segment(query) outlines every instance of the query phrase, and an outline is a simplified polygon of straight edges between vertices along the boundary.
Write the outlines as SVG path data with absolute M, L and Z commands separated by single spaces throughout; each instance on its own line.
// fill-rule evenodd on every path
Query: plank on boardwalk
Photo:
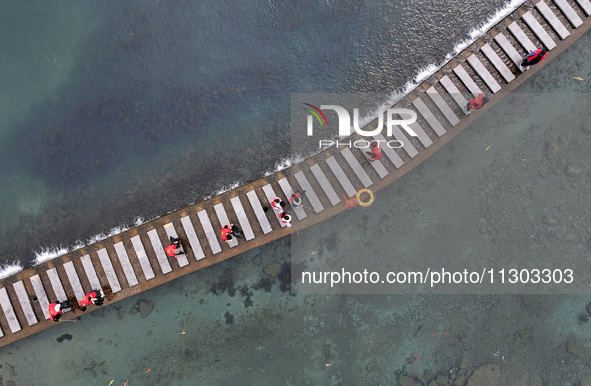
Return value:
M 403 161 L 398 155 L 395 150 L 391 148 L 386 144 L 387 145 L 382 146 L 382 151 L 388 158 L 396 168 L 398 168 L 402 166 L 404 162 Z M 377 134 L 379 135 L 373 136 L 373 138 L 378 141 L 384 141 L 383 143 L 387 143 L 385 141 L 386 141 L 382 134 Z
M 202 210 L 197 213 L 198 217 L 201 224 L 203 228 L 205 233 L 212 252 L 214 255 L 222 251 L 221 247 L 218 241 L 217 234 L 214 230 L 210 220 L 206 211 L 207 210 Z
M 22 281 L 18 281 L 13 284 L 13 286 L 25 317 L 29 326 L 36 324 L 38 321 L 31 304 L 29 296 Z
M 587 0 L 575 0 L 583 10 L 585 12 L 586 16 L 590 16 L 591 14 L 591 1 Z
M 190 244 L 196 259 L 199 260 L 205 258 L 205 255 L 202 248 L 195 230 L 192 222 L 189 216 L 185 216 L 180 218 L 182 224 L 186 235 L 187 235 Z
M 65 262 L 63 266 L 71 286 L 73 290 L 77 300 L 82 299 L 85 295 L 85 293 L 80 282 L 77 272 L 72 261 Z
M 176 259 L 179 265 L 179 267 L 183 267 L 189 264 L 188 259 L 186 253 L 182 247 L 182 245 L 180 245 L 178 249 L 184 253 L 177 256 L 176 255 Z M 170 242 L 170 237 L 177 238 L 178 238 L 178 235 L 172 223 L 168 223 L 164 225 L 164 228 Z
M 133 246 L 137 257 L 139 261 L 146 280 L 149 280 L 155 277 L 155 275 L 151 266 L 140 237 L 141 236 L 137 235 L 133 237 L 132 236 L 131 241 Z
M 402 142 L 402 147 L 410 158 L 414 158 L 418 153 L 412 144 L 402 132 L 398 125 L 392 125 L 392 136 L 397 140 Z M 378 138 L 377 134 L 374 138 Z M 383 149 L 387 147 L 386 145 Z
M 291 186 L 285 176 L 277 181 L 285 196 L 289 199 L 293 193 Z M 294 213 L 295 213 L 299 220 L 301 220 L 307 217 L 306 213 L 301 205 L 296 207 L 295 208 L 291 202 L 290 203 L 290 204 L 292 208 Z
M 434 131 L 440 137 L 446 133 L 446 131 L 439 121 L 435 117 L 430 110 L 421 99 L 418 97 L 412 101 L 412 102 L 415 107 L 421 115 Z M 402 159 L 399 164 L 402 165 Z M 399 165 L 395 167 L 400 167 Z
M 126 250 L 123 242 L 119 242 L 114 244 L 114 248 L 116 252 L 120 262 L 129 286 L 134 286 L 138 284 L 138 281 Z
M 487 58 L 503 77 L 507 83 L 508 83 L 515 79 L 515 77 L 511 71 L 497 54 L 491 46 L 488 43 L 481 47 L 481 50 Z
M 120 285 L 108 253 L 105 248 L 103 248 L 96 251 L 110 286 L 113 293 L 119 292 L 121 289 Z
M 387 170 L 380 160 L 370 161 L 372 162 L 369 161 L 370 157 L 370 153 L 371 153 L 368 148 L 362 149 L 364 148 L 359 148 L 358 150 L 360 151 L 362 155 L 371 165 L 381 179 L 385 177 L 389 174 Z M 383 146 L 388 146 L 384 144 L 380 144 L 380 147 L 383 148 Z
M 156 229 L 153 229 L 149 231 L 148 230 L 147 234 L 150 240 L 152 246 L 157 258 L 160 267 L 163 274 L 166 274 L 172 271 L 172 269 L 167 256 L 164 249 L 162 242 L 158 234 Z M 168 244 L 169 239 L 166 243 Z
M 85 255 L 81 257 L 81 261 L 83 265 L 86 274 L 92 289 L 103 289 L 101 284 L 89 255 Z
M 41 280 L 40 276 L 37 274 L 30 277 L 30 281 L 34 290 L 43 314 L 46 319 L 50 318 L 48 311 L 49 304 L 50 304 L 46 293 Z
M 47 269 L 47 274 L 52 286 L 57 299 L 53 299 L 59 301 L 63 301 L 67 300 L 67 297 L 58 274 L 56 268 L 52 268 L 48 270 Z
M 468 100 L 463 96 L 455 85 L 449 77 L 446 75 L 439 79 L 440 83 L 455 101 L 462 110 L 465 111 L 465 107 L 468 103 Z
M 333 206 L 337 205 L 340 201 L 340 199 L 333 188 L 322 170 L 318 164 L 315 164 L 310 167 L 310 169 L 321 187 L 327 196 L 329 200 Z
M 472 54 L 468 59 L 468 62 L 476 72 L 483 80 L 491 90 L 494 94 L 495 93 L 501 90 L 501 87 L 490 73 L 478 58 L 476 55 Z
M 542 0 L 535 5 L 539 12 L 550 25 L 559 36 L 563 40 L 570 35 L 570 33 L 545 2 Z
M 15 333 L 21 330 L 21 327 L 19 323 L 16 315 L 14 311 L 9 297 L 6 288 L 2 287 L 0 290 L 0 304 L 3 310 L 6 319 L 12 332 Z
M 349 148 L 346 147 L 341 150 L 341 154 L 359 179 L 363 185 L 366 188 L 372 185 L 373 183 L 359 162 L 355 157 Z M 378 160 L 373 162 L 379 162 Z
M 460 121 L 452 110 L 442 97 L 432 85 L 426 92 L 433 102 L 439 109 L 452 126 L 454 126 L 460 122 Z
M 334 155 L 325 160 L 330 169 L 345 191 L 348 197 L 352 197 L 352 196 L 356 195 L 357 191 L 352 184 L 334 157 Z
M 238 219 L 240 226 L 247 241 L 255 238 L 254 232 L 252 230 L 248 217 L 240 200 L 240 196 L 235 196 L 230 199 L 231 204 Z
M 472 78 L 461 65 L 457 65 L 453 70 L 454 72 L 462 82 L 468 89 L 473 95 L 475 97 L 484 93 L 480 89 L 478 85 L 476 84 Z M 465 105 L 461 107 L 465 109 Z M 440 136 L 442 135 L 437 134 Z
M 223 226 L 231 223 L 229 220 L 225 210 L 222 203 L 219 203 L 214 205 L 214 209 L 221 225 Z M 228 245 L 232 248 L 238 245 L 238 238 L 233 236 Z
M 306 197 L 310 202 L 314 211 L 318 213 L 325 209 L 324 208 L 318 197 L 313 189 L 310 184 L 308 180 L 302 171 L 299 171 L 293 175 L 298 182 L 298 183 L 304 191 Z
M 549 50 L 553 49 L 557 45 L 554 41 L 537 20 L 530 11 L 529 11 L 522 15 L 522 18 L 532 31 L 544 45 Z
M 515 21 L 508 26 L 509 30 L 520 44 L 521 44 L 527 53 L 534 51 L 538 48 L 534 45 L 531 41 L 527 35 L 523 31 Z
M 252 208 L 264 234 L 266 234 L 272 231 L 272 228 L 266 216 L 261 204 L 255 191 L 252 190 L 246 193 L 247 197 Z
M 577 28 L 584 23 L 583 22 L 574 9 L 570 5 L 566 0 L 554 0 L 554 2 L 557 6 L 562 12 L 572 25 L 575 28 Z
M 494 38 L 497 43 L 522 73 L 524 69 L 521 65 L 523 57 L 509 41 L 502 33 L 498 33 Z
M 413 129 L 418 136 L 418 138 L 422 145 L 426 148 L 428 148 L 433 142 L 418 123 L 419 122 L 415 122 L 411 124 L 409 124 L 409 125 L 411 129 Z

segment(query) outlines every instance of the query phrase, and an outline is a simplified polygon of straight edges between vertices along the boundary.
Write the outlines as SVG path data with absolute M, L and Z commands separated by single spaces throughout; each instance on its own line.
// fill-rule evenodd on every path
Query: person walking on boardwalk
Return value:
M 549 52 L 545 49 L 539 49 L 526 54 L 524 57 L 521 65 L 527 69 L 528 69 L 528 66 L 539 63 L 540 62 L 545 58 L 548 53 Z
M 467 103 L 465 107 L 467 113 L 469 113 L 473 110 L 476 110 L 484 106 L 489 100 L 488 98 L 483 95 L 485 94 L 479 94 L 478 96 Z
M 241 230 L 234 224 L 230 224 L 231 232 L 232 230 L 232 235 L 237 238 L 242 239 L 244 238 L 244 235 L 243 235 Z
M 222 238 L 223 240 L 225 235 L 229 235 L 243 240 L 244 236 L 241 231 L 235 224 L 231 223 L 232 224 L 226 224 L 221 230 Z
M 62 314 L 61 305 L 58 301 L 54 301 L 56 302 L 50 303 L 48 308 L 49 314 L 52 320 L 56 322 L 59 322 Z
M 372 162 L 378 160 L 382 157 L 382 150 L 379 144 L 380 143 L 373 143 L 371 152 L 365 152 L 370 155 L 370 157 L 369 161 Z
M 175 257 L 179 255 L 184 254 L 184 252 L 180 251 L 177 250 L 177 248 L 181 247 L 180 240 L 179 238 L 175 238 L 171 236 L 170 237 L 170 243 L 165 249 L 167 256 L 171 257 Z
M 282 211 L 279 215 L 279 217 L 283 225 L 290 227 L 291 227 L 291 216 L 285 212 Z
M 97 306 L 102 306 L 104 303 L 104 298 L 105 298 L 103 293 L 102 290 L 92 290 L 92 291 L 86 294 L 84 298 L 79 301 L 80 308 L 82 312 L 86 311 L 88 305 L 93 304 Z
M 70 311 L 73 307 L 72 303 L 68 300 L 67 300 L 60 302 L 56 300 L 50 304 L 49 303 L 48 310 L 49 314 L 52 320 L 59 323 L 61 315 L 65 312 Z
M 282 211 L 286 204 L 278 197 L 275 198 L 275 199 L 271 201 L 271 205 L 275 211 Z
M 232 233 L 232 228 L 229 226 L 231 225 L 226 224 L 221 230 L 221 236 L 222 240 L 226 242 L 229 246 L 233 238 Z
M 297 191 L 293 193 L 289 199 L 290 202 L 293 207 L 296 208 L 302 204 L 302 198 L 303 194 Z

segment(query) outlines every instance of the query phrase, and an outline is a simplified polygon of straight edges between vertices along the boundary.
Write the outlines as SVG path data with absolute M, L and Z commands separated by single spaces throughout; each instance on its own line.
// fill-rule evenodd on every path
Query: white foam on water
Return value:
M 307 158 L 307 157 L 304 156 L 300 154 L 298 155 L 292 155 L 291 157 L 285 158 L 276 163 L 273 169 L 269 170 L 264 173 L 265 178 L 266 177 L 280 171 L 288 168 L 301 162 Z
M 0 278 L 4 278 L 12 275 L 23 270 L 23 267 L 21 263 L 17 261 L 15 261 L 15 262 L 3 265 L 0 269 Z
M 86 245 L 88 245 L 93 244 L 97 242 L 126 231 L 132 228 L 132 226 L 118 226 L 113 228 L 109 231 L 104 233 L 100 233 L 91 237 L 87 240 Z
M 221 188 L 207 196 L 204 197 L 204 200 L 206 200 L 234 189 L 243 185 L 244 183 L 241 181 L 236 181 L 236 182 L 229 184 L 225 185 Z
M 69 252 L 70 250 L 69 248 L 61 246 L 57 247 L 41 247 L 40 251 L 35 253 L 35 258 L 33 262 L 36 265 L 55 258 L 63 255 Z
M 90 237 L 85 241 L 78 240 L 71 246 L 65 246 L 61 245 L 57 247 L 41 247 L 39 251 L 35 252 L 35 257 L 33 261 L 34 266 L 44 262 L 64 255 L 72 251 L 79 249 L 110 237 L 121 233 L 150 221 L 140 217 L 136 217 L 131 226 L 123 225 L 115 227 L 108 231 Z

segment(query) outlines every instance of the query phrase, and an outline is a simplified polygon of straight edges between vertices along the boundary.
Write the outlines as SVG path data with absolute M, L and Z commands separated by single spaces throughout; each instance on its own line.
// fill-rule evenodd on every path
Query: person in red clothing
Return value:
M 298 192 L 294 192 L 289 199 L 290 202 L 293 207 L 296 208 L 300 205 L 301 205 L 302 201 L 301 196 L 302 198 L 302 194 Z
M 229 225 L 225 225 L 221 230 L 221 236 L 222 240 L 226 242 L 229 245 L 231 241 L 233 238 L 232 233 L 232 229 Z
M 171 236 L 170 237 L 170 243 L 165 249 L 166 254 L 170 257 L 175 257 L 185 253 L 182 251 L 178 251 L 177 248 L 181 247 L 180 240 L 179 238 L 175 238 Z
M 56 322 L 59 322 L 62 314 L 61 305 L 58 301 L 56 301 L 50 304 L 49 305 L 49 314 L 52 320 Z
M 283 224 L 289 227 L 291 227 L 291 216 L 285 212 L 281 212 L 279 215 L 279 217 Z
M 366 153 L 370 155 L 370 157 L 369 161 L 372 162 L 380 159 L 382 155 L 382 150 L 378 143 L 375 143 L 371 145 L 373 148 L 371 152 L 368 152 Z
M 483 95 L 485 94 L 479 94 L 477 97 L 470 101 L 466 104 L 466 112 L 469 113 L 473 110 L 476 110 L 480 108 L 486 104 L 489 100 L 488 98 Z
M 536 64 L 540 62 L 545 58 L 548 53 L 549 52 L 545 49 L 539 49 L 526 54 L 524 58 L 521 65 L 527 69 L 530 65 Z
M 271 202 L 271 206 L 272 206 L 274 210 L 279 211 L 283 210 L 283 206 L 284 208 L 286 204 L 278 197 L 277 197 Z
M 92 290 L 91 292 L 87 293 L 83 299 L 79 301 L 80 308 L 82 312 L 86 311 L 88 305 L 93 304 L 97 306 L 99 306 L 103 305 L 104 301 L 104 296 L 101 290 Z

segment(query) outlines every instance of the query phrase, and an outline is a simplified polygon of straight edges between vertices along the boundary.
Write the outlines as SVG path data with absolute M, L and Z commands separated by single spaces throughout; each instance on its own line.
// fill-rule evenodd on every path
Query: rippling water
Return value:
M 20 260 L 26 267 L 43 248 L 72 247 L 110 229 L 149 219 L 198 201 L 230 185 L 255 179 L 289 156 L 290 93 L 309 92 L 392 92 L 403 89 L 422 70 L 445 59 L 452 49 L 505 3 L 501 0 L 435 1 L 399 0 L 335 1 L 250 1 L 188 2 L 179 0 L 163 2 L 73 3 L 59 0 L 48 4 L 12 2 L 4 5 L 0 20 L 0 54 L 0 83 L 0 198 L 0 264 Z

